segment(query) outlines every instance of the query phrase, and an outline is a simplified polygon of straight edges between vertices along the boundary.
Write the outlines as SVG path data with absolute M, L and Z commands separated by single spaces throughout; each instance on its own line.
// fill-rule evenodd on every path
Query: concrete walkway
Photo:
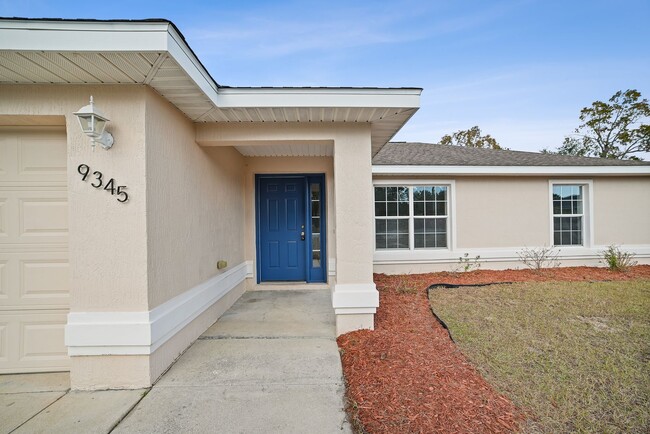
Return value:
M 292 291 L 249 291 L 189 348 L 113 432 L 122 433 L 351 433 L 350 427 L 345 420 L 342 370 L 335 337 L 334 315 L 328 290 Z
M 110 432 L 117 424 L 135 405 L 141 398 L 146 390 L 119 390 L 84 392 L 70 392 L 69 373 L 45 373 L 35 374 L 0 375 L 0 433 L 81 433 L 88 434 L 93 433 L 104 434 Z

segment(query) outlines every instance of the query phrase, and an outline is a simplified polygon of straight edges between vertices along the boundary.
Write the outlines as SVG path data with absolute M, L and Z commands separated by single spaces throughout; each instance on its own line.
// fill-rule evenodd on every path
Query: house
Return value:
M 379 300 L 372 272 L 416 272 L 450 268 L 462 254 L 480 255 L 486 267 L 502 268 L 517 265 L 517 252 L 526 246 L 559 245 L 562 264 L 594 264 L 603 245 L 622 244 L 646 264 L 650 257 L 650 166 L 645 163 L 451 147 L 429 144 L 388 142 L 419 108 L 421 88 L 243 88 L 218 85 L 171 22 L 163 20 L 119 21 L 3 19 L 0 26 L 0 373 L 70 370 L 74 389 L 149 387 L 195 339 L 248 289 L 309 286 L 330 288 L 338 333 L 372 327 Z

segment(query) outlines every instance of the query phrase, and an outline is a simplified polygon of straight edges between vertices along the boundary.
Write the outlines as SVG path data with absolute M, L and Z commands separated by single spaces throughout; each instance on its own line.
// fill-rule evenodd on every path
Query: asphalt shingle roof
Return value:
M 411 142 L 388 142 L 375 156 L 372 161 L 372 165 L 420 165 L 443 166 L 629 166 L 650 165 L 650 162 L 640 161 L 571 156 L 507 150 L 498 150 L 436 144 Z

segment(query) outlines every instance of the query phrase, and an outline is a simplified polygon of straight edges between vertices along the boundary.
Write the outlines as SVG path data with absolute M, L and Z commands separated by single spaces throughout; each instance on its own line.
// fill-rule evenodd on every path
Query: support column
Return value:
M 334 184 L 336 207 L 336 283 L 333 288 L 332 298 L 336 316 L 337 335 L 360 329 L 374 329 L 374 315 L 379 304 L 379 296 L 373 281 L 373 202 L 372 191 L 371 136 L 370 125 L 353 125 L 339 129 L 334 146 Z

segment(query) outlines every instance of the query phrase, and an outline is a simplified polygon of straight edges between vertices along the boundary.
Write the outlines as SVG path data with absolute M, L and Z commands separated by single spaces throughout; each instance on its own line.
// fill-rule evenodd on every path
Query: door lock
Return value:
M 304 242 L 305 238 L 305 233 L 303 230 L 301 233 L 301 240 L 303 240 Z

